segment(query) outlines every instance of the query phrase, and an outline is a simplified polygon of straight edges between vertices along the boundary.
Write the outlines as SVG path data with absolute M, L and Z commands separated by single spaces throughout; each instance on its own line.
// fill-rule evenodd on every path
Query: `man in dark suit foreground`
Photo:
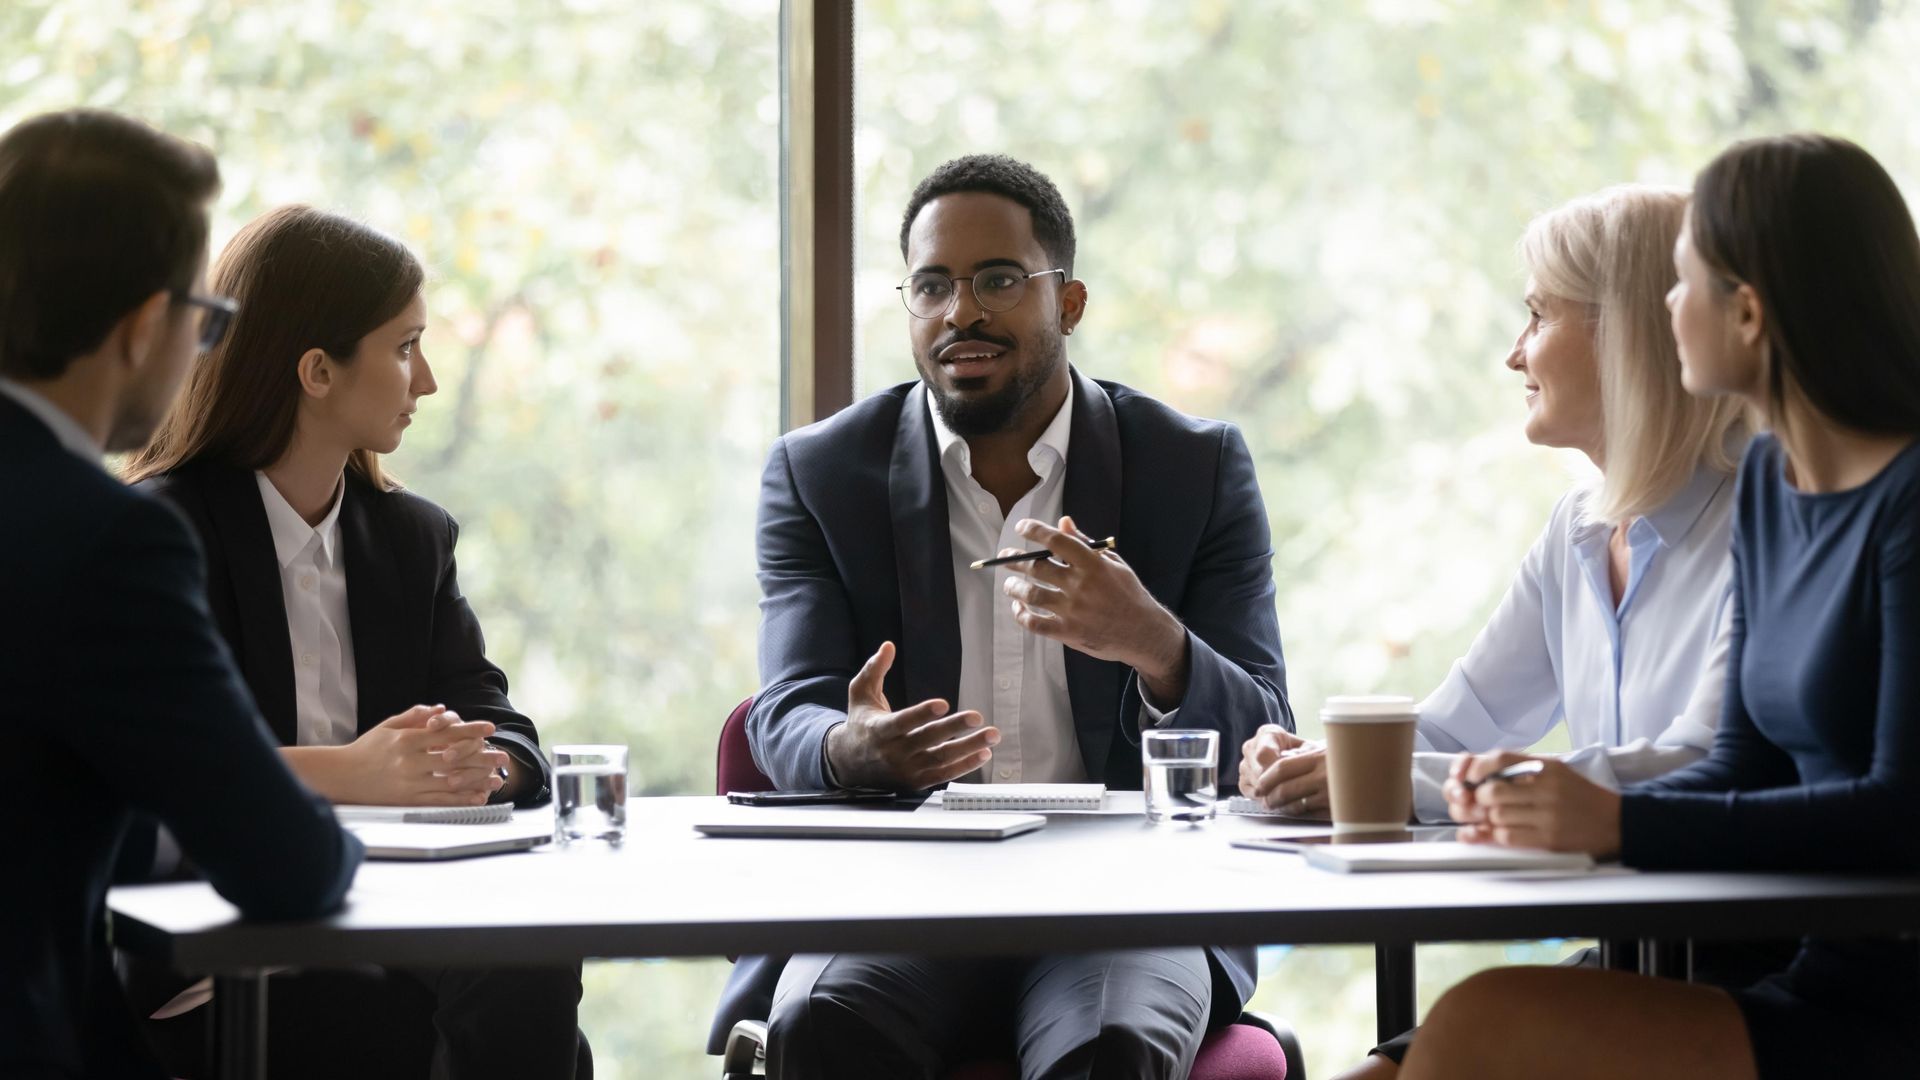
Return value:
M 12 822 L 5 859 L 11 883 L 0 896 L 0 1074 L 9 1077 L 133 1077 L 162 1075 L 138 1040 L 111 966 L 103 898 L 115 865 L 145 869 L 156 863 L 153 830 L 128 831 L 135 810 L 155 816 L 220 893 L 252 918 L 314 918 L 340 905 L 363 850 L 282 764 L 208 616 L 201 555 L 184 521 L 157 500 L 131 491 L 102 469 L 102 453 L 139 448 L 167 409 L 189 363 L 225 326 L 221 302 L 201 295 L 208 234 L 206 204 L 217 188 L 217 167 L 208 152 L 112 114 L 78 111 L 30 119 L 0 139 L 0 508 L 0 730 L 9 745 L 9 782 L 0 786 L 0 819 Z
M 920 381 L 889 389 L 774 444 L 760 499 L 761 690 L 747 722 L 755 761 L 782 788 L 869 786 L 918 791 L 968 776 L 1000 783 L 1098 781 L 1123 790 L 1141 787 L 1140 730 L 1154 726 L 1209 728 L 1220 732 L 1221 771 L 1233 776 L 1238 746 L 1263 722 L 1291 726 L 1276 619 L 1267 521 L 1246 444 L 1231 425 L 1191 419 L 1127 387 L 1087 379 L 1068 366 L 1064 344 L 1086 311 L 1087 287 L 1073 277 L 1073 221 L 1052 182 L 1023 163 L 984 155 L 947 163 L 919 185 L 903 218 L 902 249 L 911 273 L 902 287 Z M 1193 948 L 992 959 L 846 955 L 743 959 L 714 1032 L 770 1004 L 769 1072 L 776 1077 L 935 1077 L 960 1054 L 1017 1056 L 1024 1077 L 1185 1077 L 1207 1028 L 1232 1022 L 1256 981 L 1253 949 Z M 1001 571 L 969 569 L 971 561 L 1011 549 L 1045 546 L 1053 559 Z M 875 888 L 968 891 L 968 881 L 896 881 L 876 871 Z M 1112 535 L 1119 551 L 1095 552 L 1085 539 Z M 1151 866 L 1114 866 L 1114 887 Z

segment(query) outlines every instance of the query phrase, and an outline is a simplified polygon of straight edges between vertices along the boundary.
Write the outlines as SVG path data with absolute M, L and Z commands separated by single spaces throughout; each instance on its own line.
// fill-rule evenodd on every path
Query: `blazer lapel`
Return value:
M 953 571 L 946 490 L 923 383 L 909 391 L 903 402 L 889 468 L 889 501 L 903 627 L 893 677 L 888 680 L 889 701 L 896 709 L 937 696 L 957 705 L 960 678 L 961 646 Z
M 344 486 L 340 520 L 343 564 L 346 572 L 347 601 L 357 688 L 358 730 L 363 733 L 400 710 L 423 702 L 402 701 L 407 695 L 407 649 L 399 615 L 403 593 L 397 568 L 401 552 L 386 534 L 374 503 L 378 497 L 363 481 L 350 472 Z
M 214 530 L 230 554 L 226 566 L 233 594 L 239 659 L 243 674 L 267 723 L 283 746 L 297 743 L 297 707 L 290 637 L 276 550 L 255 475 L 250 469 L 209 469 L 207 473 L 207 507 Z
M 1073 370 L 1072 423 L 1062 508 L 1084 534 L 1094 537 L 1117 536 L 1122 554 L 1127 557 L 1129 537 L 1119 537 L 1122 503 L 1120 440 L 1114 408 L 1105 390 Z M 1066 648 L 1063 653 L 1069 694 L 1084 765 L 1090 778 L 1103 779 L 1117 724 L 1132 721 L 1119 715 L 1125 673 L 1118 665 Z

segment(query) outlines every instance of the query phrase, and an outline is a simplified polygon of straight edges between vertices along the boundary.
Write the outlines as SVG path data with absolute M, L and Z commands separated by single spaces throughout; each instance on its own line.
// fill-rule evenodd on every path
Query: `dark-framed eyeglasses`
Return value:
M 949 313 L 957 302 L 958 282 L 969 282 L 976 304 L 983 310 L 997 313 L 1011 310 L 1019 304 L 1031 279 L 1050 274 L 1061 274 L 1064 281 L 1064 269 L 1058 268 L 1029 273 L 1016 266 L 997 266 L 983 269 L 968 277 L 953 277 L 939 272 L 925 271 L 911 274 L 896 288 L 911 315 L 921 319 L 938 319 Z
M 239 309 L 238 302 L 229 298 L 197 294 L 188 294 L 180 298 L 182 302 L 202 309 L 203 313 L 198 342 L 200 352 L 211 351 L 224 337 Z

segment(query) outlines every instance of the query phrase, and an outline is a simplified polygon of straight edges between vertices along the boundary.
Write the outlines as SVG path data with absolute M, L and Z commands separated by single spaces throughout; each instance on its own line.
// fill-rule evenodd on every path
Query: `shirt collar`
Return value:
M 1643 542 L 1649 534 L 1660 548 L 1672 548 L 1682 543 L 1719 493 L 1734 481 L 1732 475 L 1703 465 L 1698 467 L 1687 483 L 1664 504 L 1635 520 L 1628 530 L 1629 541 L 1636 550 L 1644 546 Z M 1606 523 L 1583 516 L 1570 531 L 1569 540 L 1576 548 L 1603 547 L 1613 530 Z
M 66 450 L 103 468 L 104 450 L 76 420 L 39 393 L 17 382 L 0 377 L 0 394 L 15 401 L 49 428 L 57 440 Z
M 1664 547 L 1673 548 L 1684 540 L 1721 490 L 1733 483 L 1732 474 L 1703 466 L 1696 469 L 1691 479 L 1678 493 L 1657 509 L 1645 515 L 1643 519 Z
M 330 565 L 334 560 L 339 536 L 338 518 L 343 504 L 344 474 L 337 484 L 329 512 L 318 526 L 311 526 L 286 500 L 263 472 L 257 470 L 255 474 L 272 533 L 277 559 L 283 569 L 288 566 L 318 537 L 322 547 L 322 554 Z
M 1070 442 L 1072 421 L 1072 395 L 1070 392 L 1052 419 L 1028 452 L 1029 464 L 1044 481 L 1057 465 L 1065 462 Z M 963 473 L 971 475 L 970 448 L 964 438 L 955 433 L 947 426 L 934 401 L 934 396 L 930 389 L 925 395 L 941 458 L 958 462 Z

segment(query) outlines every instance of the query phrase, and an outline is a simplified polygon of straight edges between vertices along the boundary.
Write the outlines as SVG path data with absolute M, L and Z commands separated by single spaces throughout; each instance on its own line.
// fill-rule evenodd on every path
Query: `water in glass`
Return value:
M 561 844 L 582 840 L 602 840 L 617 844 L 623 839 L 627 796 L 627 773 L 624 748 L 555 748 L 554 793 L 556 841 Z
M 1146 814 L 1154 823 L 1176 822 L 1196 823 L 1213 818 L 1217 796 L 1217 767 L 1211 760 L 1189 760 L 1185 761 L 1159 761 L 1146 764 L 1145 776 Z
M 1214 817 L 1217 796 L 1218 733 L 1208 730 L 1163 729 L 1143 733 L 1142 752 L 1145 783 L 1145 810 L 1149 821 L 1156 823 L 1201 823 Z

